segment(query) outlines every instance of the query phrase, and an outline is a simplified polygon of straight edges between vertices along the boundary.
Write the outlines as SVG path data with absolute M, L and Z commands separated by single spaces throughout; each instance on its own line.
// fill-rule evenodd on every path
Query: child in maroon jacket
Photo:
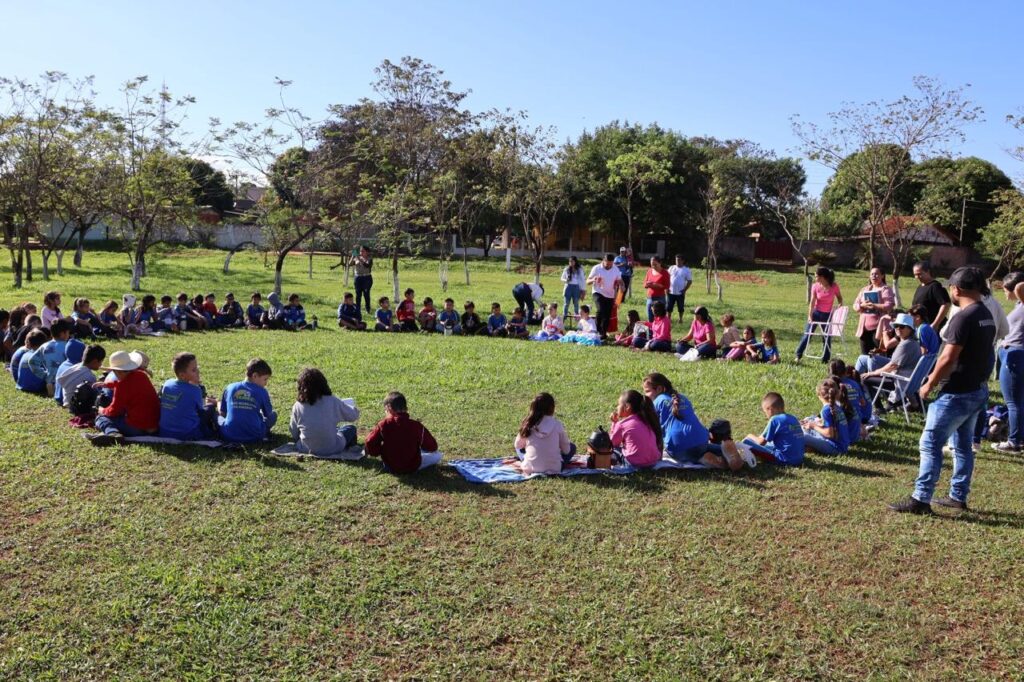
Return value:
M 384 402 L 386 417 L 376 425 L 367 438 L 364 449 L 367 455 L 381 457 L 386 468 L 393 473 L 402 474 L 424 469 L 440 462 L 441 453 L 437 452 L 438 444 L 427 428 L 418 421 L 412 419 L 408 416 L 406 397 L 398 392 L 390 392 Z

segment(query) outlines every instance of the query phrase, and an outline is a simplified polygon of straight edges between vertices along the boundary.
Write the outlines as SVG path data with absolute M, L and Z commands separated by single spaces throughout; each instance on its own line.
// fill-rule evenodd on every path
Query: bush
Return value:
M 811 251 L 808 257 L 809 262 L 814 265 L 820 265 L 829 266 L 837 259 L 837 255 L 833 252 L 826 249 L 819 248 Z

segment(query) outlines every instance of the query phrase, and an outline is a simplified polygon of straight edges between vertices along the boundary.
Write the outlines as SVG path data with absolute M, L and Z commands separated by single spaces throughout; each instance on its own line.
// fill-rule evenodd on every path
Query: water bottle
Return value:
M 179 324 L 180 330 L 183 332 L 187 330 L 187 318 L 181 318 Z
M 318 319 L 316 315 L 313 315 L 311 319 L 312 319 L 312 329 L 317 331 L 318 327 Z

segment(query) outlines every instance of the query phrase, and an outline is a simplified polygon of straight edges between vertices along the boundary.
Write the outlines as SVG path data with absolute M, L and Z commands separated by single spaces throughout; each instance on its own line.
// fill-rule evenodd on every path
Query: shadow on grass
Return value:
M 969 524 L 999 528 L 1024 529 L 1024 514 L 1007 512 L 987 511 L 973 509 L 959 514 L 939 514 L 940 519 Z
M 209 448 L 181 445 L 171 445 L 136 443 L 132 447 L 146 447 L 151 450 L 170 455 L 181 461 L 189 463 L 220 463 L 236 460 L 252 460 L 268 468 L 281 469 L 293 471 L 305 471 L 298 463 L 271 454 L 269 449 L 257 448 L 226 449 L 222 448 Z
M 889 474 L 868 469 L 841 464 L 832 460 L 812 459 L 804 459 L 803 468 L 815 471 L 824 471 L 865 478 L 892 478 Z
M 487 497 L 515 497 L 515 493 L 507 489 L 507 486 L 517 484 L 503 484 L 501 488 L 495 485 L 472 483 L 463 478 L 454 468 L 442 465 L 438 465 L 426 470 L 394 477 L 398 483 L 420 491 L 444 493 L 472 493 Z M 382 475 L 391 476 L 393 475 L 384 471 L 379 461 L 374 461 L 367 458 L 355 463 L 361 466 L 374 469 Z

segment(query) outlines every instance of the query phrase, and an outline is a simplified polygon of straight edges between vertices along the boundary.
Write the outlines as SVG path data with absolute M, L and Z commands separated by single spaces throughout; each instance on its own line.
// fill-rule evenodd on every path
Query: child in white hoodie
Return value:
M 516 450 L 522 453 L 522 460 L 519 467 L 523 474 L 528 475 L 538 473 L 551 475 L 557 474 L 562 470 L 563 462 L 568 462 L 575 453 L 575 445 L 570 443 L 563 424 L 554 417 L 555 401 L 550 393 L 540 393 L 531 402 L 529 414 L 523 421 L 514 443 Z

